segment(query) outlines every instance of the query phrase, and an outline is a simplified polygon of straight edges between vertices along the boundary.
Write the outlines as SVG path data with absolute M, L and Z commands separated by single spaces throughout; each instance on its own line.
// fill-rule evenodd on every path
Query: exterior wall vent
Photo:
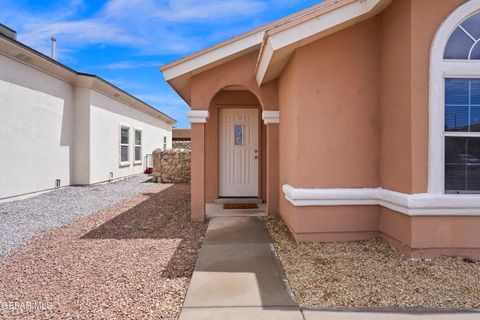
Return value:
M 109 179 L 113 179 L 113 172 L 110 172 L 109 175 Z
M 17 35 L 16 31 L 15 31 L 4 25 L 0 23 L 0 34 L 4 36 L 13 40 L 17 40 Z
M 56 179 L 55 184 L 56 187 L 60 187 L 61 183 L 61 180 L 60 179 Z

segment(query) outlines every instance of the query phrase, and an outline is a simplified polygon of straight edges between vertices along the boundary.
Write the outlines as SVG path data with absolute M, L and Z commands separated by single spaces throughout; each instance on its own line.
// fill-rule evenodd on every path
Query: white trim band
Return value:
M 207 110 L 191 110 L 186 113 L 190 123 L 207 123 L 209 118 L 209 111 Z
M 418 194 L 407 194 L 393 191 L 381 188 L 343 189 L 307 189 L 295 188 L 287 184 L 282 187 L 286 199 L 295 206 L 334 206 L 357 205 L 380 205 L 389 209 L 411 216 L 480 216 L 480 195 L 430 194 L 426 193 Z
M 265 124 L 278 124 L 280 121 L 280 111 L 263 111 L 262 114 L 262 119 L 263 119 Z

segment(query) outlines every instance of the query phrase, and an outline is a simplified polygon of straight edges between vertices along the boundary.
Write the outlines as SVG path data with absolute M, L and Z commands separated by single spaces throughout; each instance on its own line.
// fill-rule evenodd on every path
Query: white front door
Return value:
M 259 153 L 258 142 L 259 138 L 258 123 L 258 109 L 226 109 L 221 108 L 219 114 L 219 196 L 224 197 L 258 197 L 259 174 Z

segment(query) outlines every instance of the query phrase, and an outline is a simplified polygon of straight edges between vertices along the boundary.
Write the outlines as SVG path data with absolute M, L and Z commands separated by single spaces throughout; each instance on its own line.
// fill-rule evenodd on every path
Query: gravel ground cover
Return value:
M 64 188 L 23 200 L 0 203 L 0 258 L 15 248 L 25 243 L 36 233 L 54 227 L 58 227 L 67 224 L 75 219 L 98 211 L 121 200 L 147 189 L 153 183 L 148 183 L 150 177 L 144 174 L 111 183 L 89 186 L 74 186 Z
M 206 224 L 190 222 L 190 185 L 155 185 L 146 191 L 91 215 L 78 219 L 66 226 L 50 230 L 34 237 L 27 245 L 15 250 L 0 262 L 0 319 L 174 319 L 178 317 L 195 264 L 199 247 L 206 230 Z
M 458 258 L 441 258 L 429 260 L 408 259 L 393 249 L 382 239 L 345 243 L 323 243 L 297 244 L 291 236 L 285 223 L 279 218 L 268 218 L 266 224 L 297 300 L 302 307 L 427 307 L 438 308 L 480 308 L 480 262 Z

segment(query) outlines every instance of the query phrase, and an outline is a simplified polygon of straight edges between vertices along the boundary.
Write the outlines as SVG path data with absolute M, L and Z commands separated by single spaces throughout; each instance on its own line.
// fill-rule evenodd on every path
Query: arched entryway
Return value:
M 206 203 L 212 203 L 221 198 L 244 198 L 257 199 L 263 202 L 266 198 L 266 126 L 262 120 L 262 109 L 258 98 L 251 92 L 240 86 L 228 86 L 217 93 L 212 99 L 209 106 L 210 118 L 205 128 L 205 143 Z
M 193 76 L 190 85 L 192 110 L 187 113 L 191 122 L 192 144 L 192 220 L 205 220 L 206 205 L 213 203 L 220 197 L 219 186 L 219 142 L 219 122 L 220 110 L 233 109 L 257 109 L 259 143 L 257 164 L 259 164 L 257 194 L 257 198 L 266 203 L 266 210 L 269 215 L 278 213 L 278 200 L 280 187 L 278 180 L 279 171 L 278 156 L 279 115 L 278 106 L 277 84 L 275 80 L 259 88 L 254 77 L 257 53 L 252 52 L 229 62 Z M 228 130 L 235 130 L 234 126 Z

